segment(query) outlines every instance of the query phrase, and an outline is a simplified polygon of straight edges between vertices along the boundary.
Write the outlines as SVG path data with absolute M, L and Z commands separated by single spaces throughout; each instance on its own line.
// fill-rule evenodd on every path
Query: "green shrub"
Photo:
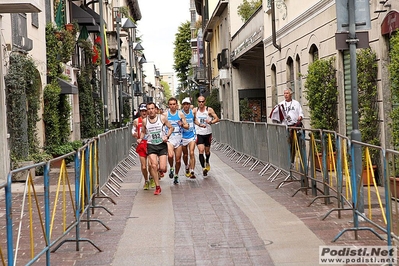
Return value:
M 309 66 L 308 73 L 305 84 L 305 88 L 307 89 L 306 98 L 308 102 L 310 117 L 310 123 L 313 128 L 318 129 L 323 129 L 336 131 L 338 127 L 337 105 L 338 97 L 336 74 L 336 70 L 334 66 L 335 58 L 332 57 L 328 59 L 321 59 L 317 60 Z

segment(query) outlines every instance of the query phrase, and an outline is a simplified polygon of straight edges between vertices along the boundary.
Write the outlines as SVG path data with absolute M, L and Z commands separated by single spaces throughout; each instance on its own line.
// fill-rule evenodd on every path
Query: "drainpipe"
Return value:
M 275 1 L 273 0 L 271 0 L 271 5 L 272 21 L 272 36 L 273 46 L 279 50 L 280 51 L 281 51 L 281 47 L 276 41 L 276 35 L 275 18 Z

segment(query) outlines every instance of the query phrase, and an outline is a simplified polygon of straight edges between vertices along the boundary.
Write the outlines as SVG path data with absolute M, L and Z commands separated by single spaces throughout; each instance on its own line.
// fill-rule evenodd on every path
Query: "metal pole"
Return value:
M 2 159 L 0 163 L 0 183 L 4 182 L 6 176 L 10 169 L 10 162 L 9 157 L 10 159 L 9 153 L 7 127 L 7 118 L 6 98 L 5 89 L 4 78 L 0 79 L 0 115 L 0 130 L 0 137 L 2 140 L 0 144 L 0 155 Z M 0 53 L 0 62 L 3 62 L 3 51 L 1 48 Z M 0 77 L 3 77 L 4 73 L 3 72 L 3 66 L 0 66 Z M 2 42 L 0 37 L 0 47 L 2 47 Z M 0 17 L 0 23 L 2 20 Z
M 144 86 L 142 71 L 143 72 L 142 64 L 140 63 L 139 62 L 140 76 L 140 87 L 142 91 L 143 98 L 143 102 L 147 102 L 147 98 Z
M 122 87 L 122 74 L 121 57 L 121 53 L 120 48 L 121 50 L 120 43 L 120 29 L 121 19 L 119 11 L 118 10 L 118 14 L 116 18 L 117 30 L 117 37 L 118 57 L 118 64 L 119 70 L 117 74 L 118 74 L 119 97 L 119 127 L 122 127 L 122 120 L 123 116 L 122 114 L 123 110 L 123 106 Z
M 356 37 L 355 12 L 355 0 L 349 0 L 349 39 L 346 41 L 349 43 L 350 57 L 351 88 L 352 119 L 352 126 L 351 139 L 357 141 L 361 141 L 361 133 L 359 130 L 359 122 L 358 101 L 357 78 L 357 62 L 356 48 L 358 40 Z M 353 201 L 355 207 L 356 205 L 359 212 L 364 213 L 363 189 L 358 185 L 361 185 L 362 179 L 361 175 L 362 171 L 362 155 L 361 146 L 357 144 L 351 144 L 354 145 L 354 155 L 352 158 L 353 169 L 352 172 L 353 181 L 356 181 L 354 186 Z M 355 222 L 354 226 L 357 227 L 358 226 L 357 215 L 354 216 Z M 357 192 L 359 187 L 360 187 L 360 191 L 357 196 Z
M 133 42 L 132 37 L 130 33 L 130 29 L 128 29 L 129 48 L 129 57 L 130 75 L 131 93 L 132 101 L 131 99 L 132 104 L 131 106 L 132 112 L 132 122 L 134 119 L 134 80 L 133 75 L 134 77 L 133 60 Z M 134 29 L 133 30 L 134 32 Z M 138 106 L 137 107 L 138 109 Z
M 106 51 L 105 42 L 104 26 L 103 1 L 104 0 L 99 0 L 100 20 L 100 34 L 102 51 L 101 54 L 101 77 L 100 75 L 103 99 L 103 103 L 104 121 L 105 132 L 108 131 L 108 119 L 109 121 L 108 112 L 108 106 L 107 108 L 108 100 L 107 79 L 107 74 L 105 62 L 106 60 L 105 55 Z

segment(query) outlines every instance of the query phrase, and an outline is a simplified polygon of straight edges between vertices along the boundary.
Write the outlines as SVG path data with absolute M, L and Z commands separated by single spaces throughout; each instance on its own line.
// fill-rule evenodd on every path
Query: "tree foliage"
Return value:
M 319 129 L 336 130 L 338 126 L 337 107 L 338 95 L 336 75 L 336 70 L 334 66 L 335 58 L 331 57 L 330 59 L 322 60 L 324 59 L 317 60 L 309 66 L 308 73 L 306 80 L 305 86 L 307 89 L 306 99 L 308 100 L 308 104 L 310 111 L 311 124 L 313 128 Z
M 29 154 L 38 150 L 36 124 L 39 120 L 38 113 L 40 106 L 40 76 L 37 71 L 35 63 L 32 58 L 18 53 L 12 53 L 10 56 L 10 64 L 7 73 L 5 77 L 7 114 L 7 125 L 10 136 L 10 143 L 12 160 L 23 160 L 27 158 Z
M 191 65 L 191 46 L 190 42 L 191 38 L 190 23 L 191 22 L 187 21 L 178 26 L 178 31 L 175 35 L 175 39 L 174 44 L 175 47 L 174 52 L 174 63 L 173 67 L 177 74 L 180 83 L 183 83 L 187 81 L 188 77 L 189 70 Z
M 399 74 L 398 70 L 399 66 L 399 34 L 394 34 L 390 40 L 390 50 L 389 54 L 390 62 L 388 67 L 389 71 L 389 76 L 391 84 L 391 95 L 393 104 L 392 111 L 390 115 L 391 119 L 392 119 L 391 126 L 393 142 L 393 145 L 396 150 L 399 146 L 399 104 L 398 106 L 399 100 Z
M 379 145 L 379 133 L 378 110 L 378 101 L 377 88 L 378 72 L 377 57 L 375 52 L 370 49 L 362 49 L 357 52 L 357 66 L 358 88 L 359 116 L 359 127 L 362 137 L 362 141 L 370 144 Z
M 240 112 L 240 121 L 250 121 L 251 115 L 253 112 L 252 108 L 250 108 L 248 98 L 243 98 L 245 99 L 240 100 L 239 104 Z
M 221 116 L 221 107 L 219 99 L 219 90 L 217 89 L 213 89 L 212 88 L 211 93 L 206 99 L 206 105 L 212 107 L 220 119 Z
M 172 98 L 172 94 L 171 89 L 168 83 L 164 81 L 160 81 L 160 83 L 162 86 L 164 90 L 164 99 L 166 99 L 164 103 L 165 104 L 166 104 L 166 100 L 170 98 L 171 96 Z
M 238 6 L 237 11 L 238 15 L 240 16 L 243 22 L 246 22 L 255 12 L 262 4 L 262 0 L 253 0 L 249 2 L 248 0 L 245 0 Z

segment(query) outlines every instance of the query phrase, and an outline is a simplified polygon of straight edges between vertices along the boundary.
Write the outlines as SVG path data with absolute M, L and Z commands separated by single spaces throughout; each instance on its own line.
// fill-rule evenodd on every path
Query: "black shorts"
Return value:
M 168 152 L 167 145 L 164 141 L 163 143 L 157 145 L 151 144 L 147 144 L 147 153 L 148 155 L 152 154 L 156 154 L 157 156 L 166 155 L 167 155 Z
M 206 135 L 197 135 L 196 145 L 197 143 L 197 145 L 202 144 L 204 144 L 205 147 L 209 147 L 211 146 L 212 134 L 208 134 Z

